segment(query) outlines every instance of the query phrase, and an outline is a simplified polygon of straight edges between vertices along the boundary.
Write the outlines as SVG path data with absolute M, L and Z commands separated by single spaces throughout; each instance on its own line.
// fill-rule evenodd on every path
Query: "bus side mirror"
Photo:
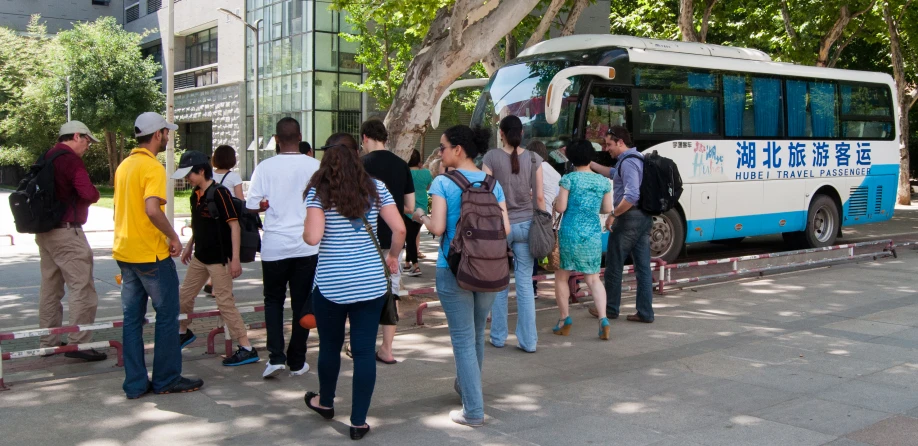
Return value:
M 448 87 L 440 97 L 435 105 L 430 118 L 431 128 L 438 128 L 441 114 L 442 103 L 452 90 L 463 88 L 482 87 L 486 86 L 489 80 L 488 78 L 479 78 L 475 79 L 468 79 L 456 81 Z
M 576 66 L 561 70 L 551 80 L 545 94 L 545 118 L 547 123 L 552 124 L 556 123 L 559 118 L 562 106 L 563 93 L 572 85 L 570 78 L 575 76 L 588 75 L 596 76 L 607 80 L 611 80 L 615 78 L 615 69 L 611 67 L 595 66 Z

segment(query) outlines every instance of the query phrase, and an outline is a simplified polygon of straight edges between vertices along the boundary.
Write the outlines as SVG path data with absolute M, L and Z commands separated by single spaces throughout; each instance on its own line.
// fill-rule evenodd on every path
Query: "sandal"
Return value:
M 405 271 L 405 275 L 410 277 L 414 277 L 421 276 L 421 271 L 418 265 L 416 265 L 411 268 L 410 269 Z

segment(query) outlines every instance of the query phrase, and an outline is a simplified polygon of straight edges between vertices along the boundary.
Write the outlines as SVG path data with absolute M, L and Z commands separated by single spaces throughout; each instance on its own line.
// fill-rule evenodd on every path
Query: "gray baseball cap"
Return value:
M 165 128 L 174 131 L 178 129 L 177 125 L 168 122 L 164 117 L 157 113 L 153 112 L 145 112 L 138 116 L 135 121 L 135 137 L 145 136 L 153 133 Z
M 77 133 L 85 135 L 89 137 L 92 142 L 97 143 L 101 142 L 93 135 L 85 124 L 79 121 L 72 120 L 62 125 L 60 129 L 59 136 L 77 134 Z

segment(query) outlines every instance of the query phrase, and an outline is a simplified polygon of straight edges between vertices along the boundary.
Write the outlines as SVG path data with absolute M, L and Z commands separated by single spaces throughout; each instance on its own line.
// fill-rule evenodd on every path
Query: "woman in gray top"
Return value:
M 521 147 L 522 137 L 522 122 L 518 117 L 511 115 L 502 119 L 499 126 L 502 148 L 488 151 L 482 161 L 482 170 L 496 178 L 503 189 L 512 230 L 507 239 L 514 256 L 514 272 L 516 287 L 518 317 L 516 331 L 519 348 L 530 353 L 536 351 L 537 335 L 532 279 L 534 260 L 530 252 L 528 238 L 534 208 L 545 209 L 542 187 L 542 160 L 540 156 Z M 498 293 L 492 308 L 490 343 L 496 347 L 503 347 L 508 335 L 508 289 Z

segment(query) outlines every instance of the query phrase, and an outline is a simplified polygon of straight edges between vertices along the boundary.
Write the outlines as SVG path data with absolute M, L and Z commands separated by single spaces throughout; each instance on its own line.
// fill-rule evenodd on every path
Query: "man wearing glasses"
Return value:
M 633 147 L 631 136 L 627 129 L 621 126 L 613 126 L 606 133 L 604 140 L 604 150 L 618 160 L 616 167 L 610 168 L 592 161 L 590 169 L 613 180 L 613 200 L 614 208 L 604 225 L 610 232 L 606 258 L 606 268 L 604 283 L 607 296 L 607 305 L 606 314 L 609 319 L 616 319 L 620 312 L 622 275 L 625 259 L 630 255 L 633 260 L 637 282 L 636 314 L 626 316 L 628 321 L 648 323 L 652 323 L 654 319 L 652 304 L 652 272 L 650 268 L 650 230 L 652 226 L 652 217 L 637 206 L 640 198 L 640 187 L 643 177 L 643 155 Z M 597 317 L 596 308 L 590 308 L 590 313 Z
M 57 144 L 44 155 L 45 160 L 55 156 L 53 161 L 56 198 L 67 207 L 57 228 L 36 235 L 36 241 L 40 251 L 40 265 L 42 280 L 40 288 L 39 310 L 40 328 L 60 327 L 63 319 L 63 308 L 61 302 L 65 294 L 64 283 L 69 287 L 69 325 L 81 325 L 94 323 L 98 301 L 98 297 L 93 280 L 93 254 L 82 228 L 87 220 L 89 207 L 100 199 L 99 191 L 92 184 L 82 158 L 92 143 L 99 142 L 82 122 L 70 121 L 61 126 Z M 65 353 L 66 357 L 92 361 L 106 360 L 106 354 L 92 349 Z M 92 341 L 92 332 L 85 331 L 71 334 L 68 340 L 73 344 L 84 344 Z M 59 335 L 41 336 L 40 348 L 64 346 Z

